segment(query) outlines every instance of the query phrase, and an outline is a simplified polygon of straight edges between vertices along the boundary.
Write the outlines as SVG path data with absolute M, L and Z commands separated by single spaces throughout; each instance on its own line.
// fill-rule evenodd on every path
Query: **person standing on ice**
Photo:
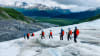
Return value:
M 74 33 L 74 42 L 77 43 L 77 38 L 79 34 L 79 30 L 76 26 L 75 28 Z
M 53 38 L 52 34 L 52 30 L 50 30 L 49 38 L 50 40 L 50 37 Z
M 61 40 L 63 40 L 64 32 L 63 28 L 62 30 L 61 28 L 60 39 Z
M 30 35 L 30 33 L 27 33 L 27 39 L 29 39 Z
M 69 41 L 70 39 L 71 41 L 72 31 L 69 27 L 68 29 L 68 34 L 66 31 L 67 35 L 67 40 Z
M 39 35 L 41 35 L 41 39 L 45 38 L 45 32 L 42 30 L 41 34 Z

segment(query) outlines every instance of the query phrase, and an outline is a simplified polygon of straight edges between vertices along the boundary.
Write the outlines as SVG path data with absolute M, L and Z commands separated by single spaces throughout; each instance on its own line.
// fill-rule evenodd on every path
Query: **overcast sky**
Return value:
M 100 0 L 54 0 L 52 1 L 56 1 L 56 2 L 68 5 L 72 5 L 85 6 L 90 6 L 95 7 L 100 6 Z
M 86 10 L 90 8 L 94 8 L 94 9 L 98 7 L 100 7 L 100 0 L 52 0 L 55 1 L 58 3 L 66 5 L 72 5 L 77 7 L 72 8 L 73 11 L 82 11 Z
M 60 7 L 64 9 L 69 9 L 74 12 L 80 11 L 84 11 L 92 8 L 92 10 L 93 10 L 98 7 L 100 7 L 100 0 L 0 0 L 0 4 L 7 5 L 14 5 L 15 3 L 13 2 L 18 1 L 20 2 L 18 3 L 23 2 L 27 2 L 29 4 L 35 5 L 33 4 L 38 3 L 43 4 L 49 6 L 53 6 Z

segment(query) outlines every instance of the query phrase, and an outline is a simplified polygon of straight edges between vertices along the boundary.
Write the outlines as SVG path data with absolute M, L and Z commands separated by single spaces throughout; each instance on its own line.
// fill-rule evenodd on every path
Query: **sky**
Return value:
M 15 3 L 13 2 L 18 1 L 20 1 L 18 2 L 19 4 L 16 5 L 20 5 L 20 3 L 21 2 L 26 2 L 30 5 L 28 6 L 32 6 L 36 3 L 45 5 L 53 7 L 52 6 L 56 7 L 54 6 L 59 7 L 60 7 L 64 9 L 69 9 L 74 12 L 80 11 L 91 10 L 89 9 L 93 10 L 98 7 L 100 7 L 100 0 L 0 0 L 0 4 L 7 5 L 14 5 Z
M 60 4 L 63 4 L 67 6 L 71 5 L 71 10 L 74 11 L 82 11 L 87 10 L 92 8 L 93 9 L 98 8 L 96 7 L 100 7 L 100 0 L 52 0 L 55 1 Z
M 85 6 L 100 6 L 100 0 L 54 0 L 52 1 L 56 1 L 56 2 L 68 5 L 72 5 Z

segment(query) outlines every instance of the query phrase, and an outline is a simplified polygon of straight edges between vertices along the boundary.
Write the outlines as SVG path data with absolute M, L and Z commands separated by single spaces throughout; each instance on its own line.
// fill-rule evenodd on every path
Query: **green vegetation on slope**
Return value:
M 86 22 L 98 19 L 100 18 L 100 15 L 95 16 L 87 19 L 78 20 L 80 19 L 69 19 L 57 18 L 53 18 L 41 17 L 37 17 L 36 20 L 38 20 L 40 22 L 45 22 L 54 24 L 62 26 L 68 25 L 75 24 L 83 22 Z M 11 8 L 4 8 L 0 7 L 0 17 L 3 17 L 5 19 L 14 19 L 24 21 L 28 23 L 33 22 L 35 22 L 35 20 L 31 18 L 27 17 L 26 17 L 21 13 Z
M 97 15 L 93 17 L 86 19 L 86 21 L 90 21 L 98 19 L 100 19 L 100 14 L 98 15 Z
M 23 14 L 11 8 L 4 8 L 0 7 L 0 16 L 6 19 L 11 19 L 12 18 L 18 20 L 24 21 L 30 23 L 30 21 L 35 21 L 35 20 L 24 16 Z
M 95 16 L 94 16 L 90 18 L 84 19 L 77 22 L 75 23 L 79 23 L 91 21 L 98 19 L 100 19 L 100 14 Z
M 50 18 L 38 17 L 39 18 L 35 18 L 40 22 L 45 22 L 54 24 L 62 26 L 66 25 L 70 25 L 75 23 L 79 20 L 72 19 L 74 20 L 60 18 Z
M 84 22 L 92 21 L 93 20 L 100 19 L 100 15 L 97 15 L 90 18 L 84 19 L 78 20 L 80 19 L 69 19 L 57 18 L 51 18 L 39 17 L 35 18 L 40 22 L 46 22 L 58 25 L 63 26 L 67 25 L 76 24 Z

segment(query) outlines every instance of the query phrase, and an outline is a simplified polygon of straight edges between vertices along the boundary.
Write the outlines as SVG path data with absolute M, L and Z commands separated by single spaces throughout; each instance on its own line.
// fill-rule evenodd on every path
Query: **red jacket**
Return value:
M 33 34 L 32 32 L 32 36 L 35 36 L 34 32 Z
M 69 34 L 72 35 L 72 30 L 71 31 L 70 29 Z
M 30 35 L 30 33 L 28 33 L 27 36 L 28 38 Z
M 62 35 L 64 36 L 64 31 L 62 31 Z
M 44 34 L 46 33 L 42 32 L 42 36 L 46 35 Z
M 76 35 L 79 35 L 79 29 L 76 30 Z

